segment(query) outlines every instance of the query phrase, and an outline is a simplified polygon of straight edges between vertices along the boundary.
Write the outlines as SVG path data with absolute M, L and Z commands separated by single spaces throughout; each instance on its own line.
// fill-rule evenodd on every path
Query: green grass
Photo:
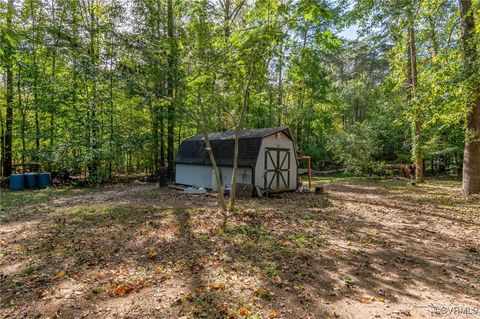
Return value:
M 351 180 L 355 180 L 362 179 L 357 177 L 356 177 L 351 174 L 343 172 L 341 173 L 336 173 L 327 175 L 317 176 L 312 176 L 312 182 L 313 184 L 318 183 L 322 183 L 326 184 L 342 182 Z M 306 176 L 304 177 L 303 178 L 305 183 L 308 183 L 308 177 Z
M 49 189 L 35 190 L 14 191 L 6 190 L 2 189 L 0 196 L 0 212 L 8 211 L 14 209 L 16 209 L 36 204 L 42 204 L 50 201 L 56 198 L 72 196 L 73 194 L 78 193 L 81 189 L 67 188 L 47 188 Z

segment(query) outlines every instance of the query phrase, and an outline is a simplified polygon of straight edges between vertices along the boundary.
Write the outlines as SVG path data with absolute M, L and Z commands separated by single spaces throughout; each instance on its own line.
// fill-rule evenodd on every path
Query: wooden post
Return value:
M 312 176 L 311 161 L 311 157 L 309 156 L 299 156 L 298 159 L 299 161 L 304 160 L 308 161 L 307 162 L 308 168 L 307 170 L 308 172 L 309 186 L 309 191 L 312 187 Z
M 308 169 L 309 185 L 309 190 L 310 190 L 312 186 L 311 187 L 312 177 L 311 163 L 311 159 L 312 158 L 308 157 Z

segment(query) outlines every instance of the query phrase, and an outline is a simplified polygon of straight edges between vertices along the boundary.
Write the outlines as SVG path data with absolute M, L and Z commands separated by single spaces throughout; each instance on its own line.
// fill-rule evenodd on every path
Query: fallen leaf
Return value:
M 156 257 L 156 256 L 159 254 L 154 251 L 150 251 L 147 256 L 147 257 L 151 259 Z
M 65 275 L 65 271 L 61 271 L 59 272 L 51 278 L 53 279 L 51 280 L 57 280 L 64 276 Z
M 385 298 L 383 297 L 378 297 L 376 300 L 379 302 L 385 302 Z
M 356 300 L 360 302 L 365 304 L 369 304 L 373 302 L 375 299 L 367 297 L 361 296 L 359 297 L 357 297 Z
M 161 267 L 157 267 L 154 272 L 156 273 L 154 274 L 161 274 L 162 272 L 162 268 Z
M 239 311 L 240 315 L 244 316 L 248 316 L 252 313 L 251 312 L 248 308 L 245 307 L 241 307 Z
M 47 295 L 47 291 L 43 288 L 41 288 L 38 292 L 39 297 L 41 298 Z
M 225 287 L 225 285 L 223 284 L 211 284 L 208 286 L 212 289 L 218 290 L 226 288 Z
M 277 318 L 279 317 L 280 313 L 276 311 L 270 311 L 268 315 L 268 318 L 272 319 Z
M 129 293 L 133 291 L 134 289 L 134 287 L 126 283 L 127 284 L 122 284 L 115 288 L 115 293 L 119 296 L 124 296 Z

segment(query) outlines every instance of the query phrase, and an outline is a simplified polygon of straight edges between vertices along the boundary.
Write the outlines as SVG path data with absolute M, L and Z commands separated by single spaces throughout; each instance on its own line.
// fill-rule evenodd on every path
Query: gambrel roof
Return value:
M 293 139 L 289 128 L 285 126 L 281 127 L 265 128 L 239 131 L 239 147 L 238 166 L 249 167 L 254 167 L 256 164 L 263 138 L 270 136 L 279 132 L 283 132 L 288 138 Z M 210 166 L 211 164 L 208 153 L 205 147 L 204 137 L 203 133 L 182 141 L 176 156 L 175 163 L 180 164 L 192 164 Z M 214 156 L 218 166 L 233 166 L 235 132 L 221 132 L 209 133 L 210 142 Z

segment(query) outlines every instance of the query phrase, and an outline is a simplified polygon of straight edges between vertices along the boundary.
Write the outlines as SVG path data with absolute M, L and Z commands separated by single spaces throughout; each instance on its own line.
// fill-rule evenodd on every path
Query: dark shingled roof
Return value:
M 290 128 L 286 127 L 276 127 L 272 128 L 267 128 L 239 131 L 239 147 L 238 166 L 254 167 L 255 166 L 263 138 L 269 136 L 278 132 L 282 132 L 291 138 Z M 209 166 L 211 164 L 208 153 L 205 148 L 204 138 L 203 133 L 182 141 L 176 156 L 175 163 L 182 164 L 193 164 Z M 218 166 L 233 166 L 234 142 L 235 132 L 217 132 L 215 133 L 209 133 L 209 137 L 214 156 Z

